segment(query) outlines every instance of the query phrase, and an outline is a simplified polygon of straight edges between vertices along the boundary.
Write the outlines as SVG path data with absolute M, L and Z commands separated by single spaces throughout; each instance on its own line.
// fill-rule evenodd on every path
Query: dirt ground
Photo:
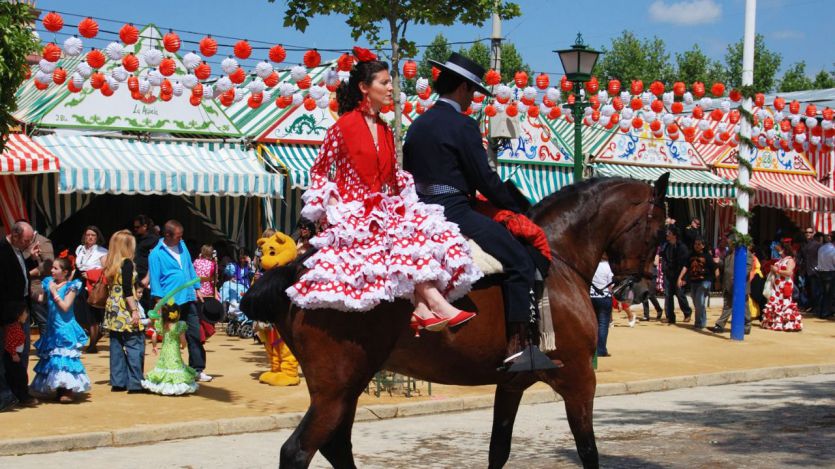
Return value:
M 100 354 L 84 354 L 82 359 L 93 383 L 91 392 L 74 404 L 64 406 L 47 400 L 36 408 L 18 409 L 1 415 L 0 439 L 92 432 L 165 423 L 305 411 L 308 404 L 308 394 L 303 380 L 300 386 L 285 388 L 272 387 L 258 382 L 257 376 L 268 368 L 263 347 L 252 340 L 228 337 L 222 330 L 207 343 L 207 372 L 216 377 L 212 383 L 202 383 L 197 393 L 186 397 L 168 397 L 153 395 L 116 393 L 110 392 L 107 340 L 99 344 Z M 835 364 L 835 356 L 831 353 L 835 336 L 835 322 L 804 317 L 804 331 L 797 334 L 761 330 L 755 321 L 753 331 L 742 342 L 729 340 L 729 335 L 694 331 L 691 324 L 666 325 L 655 321 L 640 322 L 633 328 L 628 327 L 625 313 L 615 313 L 614 325 L 610 331 L 608 348 L 612 356 L 599 359 L 598 383 L 611 383 L 735 370 L 806 364 Z M 432 384 L 430 397 L 428 383 L 418 382 L 416 395 L 407 398 L 401 389 L 375 397 L 374 386 L 360 398 L 360 405 L 439 400 L 462 396 L 494 394 L 492 386 L 463 387 Z M 710 325 L 718 318 L 721 300 L 715 298 L 708 312 Z M 150 371 L 155 360 L 148 346 L 145 369 Z

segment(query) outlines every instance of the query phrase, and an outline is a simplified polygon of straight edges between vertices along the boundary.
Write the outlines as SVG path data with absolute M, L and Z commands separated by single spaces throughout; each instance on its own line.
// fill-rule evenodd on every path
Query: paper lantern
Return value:
M 560 83 L 560 87 L 561 91 L 565 92 L 569 92 L 572 91 L 573 87 L 573 83 L 567 79 L 567 78 L 564 74 L 561 78 Z
M 740 117 L 740 113 L 738 109 L 734 109 L 729 111 L 728 115 L 728 119 L 731 124 L 735 124 L 739 121 Z
M 517 71 L 514 75 L 514 80 L 516 87 L 521 89 L 527 86 L 529 78 L 525 71 Z
M 414 107 L 412 103 L 407 101 L 407 102 L 404 103 L 403 106 L 402 112 L 405 114 L 410 114 L 413 110 Z
M 765 104 L 765 95 L 762 93 L 757 93 L 754 98 L 754 102 L 755 106 L 759 107 L 763 107 Z
M 192 94 L 192 95 L 189 99 L 190 104 L 195 107 L 200 105 L 202 101 L 202 97 Z
M 763 128 L 766 130 L 771 130 L 774 126 L 774 121 L 771 117 L 767 117 L 767 118 L 763 120 Z
M 192 88 L 191 93 L 192 96 L 196 96 L 202 98 L 204 92 L 204 88 L 202 84 L 198 83 Z
M 248 106 L 253 109 L 258 107 L 262 104 L 263 98 L 263 94 L 261 93 L 254 93 L 249 95 L 249 97 L 247 101 Z
M 405 62 L 403 66 L 403 76 L 407 79 L 414 79 L 417 75 L 417 65 L 415 61 L 410 59 Z
M 158 68 L 160 73 L 164 76 L 170 76 L 174 74 L 176 70 L 176 65 L 175 61 L 171 58 L 164 58 L 161 62 Z
M 643 107 L 643 103 L 641 99 L 636 97 L 636 98 L 631 99 L 630 104 L 630 108 L 636 111 L 642 109 Z
M 271 88 L 277 85 L 279 81 L 279 76 L 277 72 L 273 71 L 272 73 L 265 78 L 264 79 L 264 83 L 266 86 Z
M 484 107 L 484 112 L 487 117 L 494 117 L 497 113 L 496 107 L 491 104 L 488 104 L 488 105 Z
M 106 59 L 105 55 L 99 50 L 94 48 L 87 54 L 86 59 L 87 63 L 94 69 L 98 69 L 102 67 L 105 63 Z
M 128 88 L 131 92 L 135 92 L 139 90 L 139 78 L 134 75 L 132 75 L 128 78 L 127 83 Z
M 316 107 L 316 101 L 309 97 L 304 99 L 303 104 L 304 108 L 308 111 L 313 111 Z
M 692 88 L 692 93 L 696 98 L 700 98 L 704 96 L 705 92 L 705 86 L 703 82 L 698 81 L 693 83 Z
M 704 115 L 704 111 L 703 111 L 702 107 L 697 105 L 693 108 L 692 113 L 693 117 L 697 119 L 702 119 Z
M 834 114 L 832 109 L 828 107 L 827 107 L 822 111 L 822 115 L 823 119 L 829 121 L 833 120 L 833 116 Z
M 438 78 L 440 74 L 440 70 L 437 68 L 433 66 L 431 69 L 431 73 L 433 81 L 437 81 Z
M 418 97 L 424 100 L 426 100 L 430 98 L 432 92 L 432 88 L 428 85 L 425 90 L 422 92 L 418 93 Z
M 62 49 L 54 43 L 48 43 L 43 49 L 42 53 L 42 57 L 46 60 L 50 62 L 57 62 L 61 57 Z
M 299 89 L 307 89 L 311 87 L 312 81 L 311 77 L 309 75 L 305 75 L 302 79 L 298 80 L 296 83 Z
M 548 118 L 552 120 L 558 119 L 562 114 L 562 110 L 559 106 L 555 106 L 549 111 L 548 116 Z
M 482 103 L 486 96 L 476 90 L 473 94 L 473 98 L 472 101 L 478 103 Z
M 314 68 L 319 66 L 321 62 L 321 56 L 315 48 L 310 50 L 306 51 L 303 57 L 303 62 L 307 68 Z
M 616 79 L 613 79 L 608 82 L 607 90 L 609 95 L 614 96 L 618 95 L 619 94 L 621 89 L 621 85 L 620 81 Z
M 735 102 L 739 102 L 742 98 L 742 92 L 737 89 L 732 89 L 729 94 L 729 97 L 731 101 Z
M 773 102 L 773 106 L 775 110 L 780 111 L 782 111 L 785 107 L 785 99 L 781 97 L 776 97 Z
M 572 94 L 567 97 L 566 102 L 568 105 L 572 105 L 574 104 L 576 100 L 576 96 L 573 94 Z
M 722 82 L 717 82 L 712 85 L 711 89 L 711 93 L 716 97 L 722 97 L 724 94 L 725 90 L 725 86 Z
M 516 117 L 518 114 L 518 108 L 516 104 L 512 102 L 505 110 L 505 112 L 508 117 Z
M 276 106 L 282 109 L 283 109 L 291 105 L 293 100 L 292 96 L 287 95 L 289 96 L 281 96 L 277 98 L 275 102 Z
M 138 41 L 139 33 L 138 29 L 131 23 L 123 25 L 119 31 L 119 35 L 120 39 L 124 44 L 129 45 L 135 44 Z
M 165 79 L 161 82 L 160 87 L 160 93 L 163 94 L 169 94 L 169 95 L 173 94 L 173 88 L 171 82 L 167 79 Z
M 789 107 L 789 112 L 792 114 L 798 114 L 800 110 L 800 103 L 796 100 L 794 100 L 790 102 Z
M 48 83 L 44 83 L 36 80 L 35 79 L 34 84 L 37 89 L 42 91 L 47 89 L 49 85 Z
M 815 117 L 817 114 L 817 107 L 813 104 L 808 104 L 805 110 L 805 115 L 808 117 Z
M 211 37 L 211 35 L 208 35 L 199 41 L 199 47 L 201 54 L 205 57 L 209 57 L 213 56 L 217 53 L 218 45 L 216 40 Z
M 245 40 L 240 40 L 235 43 L 233 50 L 234 56 L 240 59 L 246 59 L 250 57 L 252 52 L 252 46 Z
M 246 78 L 246 72 L 240 67 L 239 67 L 229 74 L 229 78 L 232 82 L 236 84 L 240 84 L 244 82 Z
M 597 78 L 595 77 L 591 77 L 589 81 L 585 83 L 585 88 L 588 93 L 592 94 L 596 94 L 599 90 L 599 83 Z
M 686 91 L 686 85 L 684 82 L 678 81 L 673 84 L 673 91 L 674 95 L 678 97 L 682 97 Z
M 632 119 L 632 127 L 637 130 L 637 129 L 641 129 L 643 126 L 643 121 L 640 117 L 636 117 Z
M 723 115 L 722 111 L 718 108 L 712 110 L 710 114 L 710 118 L 714 121 L 719 121 L 721 120 Z
M 106 97 L 109 97 L 113 95 L 114 91 L 106 82 L 100 89 L 101 94 Z
M 91 74 L 90 81 L 91 87 L 94 89 L 100 89 L 105 83 L 105 75 L 99 72 Z
M 534 118 L 538 116 L 539 114 L 539 107 L 535 105 L 529 105 L 527 108 L 527 112 L 528 116 Z
M 99 27 L 95 20 L 94 21 L 91 17 L 87 17 L 79 22 L 78 27 L 79 34 L 83 37 L 88 38 L 92 38 L 96 36 L 99 31 Z
M 71 57 L 75 57 L 80 56 L 83 50 L 83 42 L 76 36 L 71 36 L 66 38 L 63 44 L 63 51 L 66 56 Z
M 52 78 L 53 82 L 57 85 L 62 85 L 66 81 L 67 75 L 66 71 L 63 68 L 59 67 L 52 73 Z
M 664 105 L 662 101 L 657 99 L 652 102 L 650 107 L 654 112 L 659 113 L 664 110 Z
M 220 95 L 219 99 L 220 103 L 224 106 L 231 106 L 234 102 L 235 94 L 234 90 L 230 89 Z
M 165 102 L 167 102 L 171 100 L 172 98 L 172 94 L 170 94 L 160 93 L 160 99 Z
M 643 82 L 640 80 L 632 80 L 630 87 L 630 91 L 632 95 L 640 95 L 643 91 Z
M 82 90 L 80 87 L 76 87 L 73 80 L 68 80 L 67 82 L 67 86 L 68 90 L 72 93 L 76 93 Z
M 493 69 L 489 69 L 491 70 L 487 71 L 484 77 L 485 83 L 489 86 L 495 86 L 501 83 L 501 77 L 500 73 Z
M 657 132 L 661 130 L 662 125 L 661 121 L 657 120 L 654 121 L 650 123 L 650 128 L 652 132 Z
M 347 53 L 343 53 L 337 60 L 337 70 L 342 71 L 350 72 L 352 69 L 354 61 L 354 57 Z M 405 71 L 405 64 L 404 69 Z
M 181 45 L 181 38 L 172 30 L 168 30 L 170 31 L 163 36 L 163 46 L 165 50 L 171 53 L 175 53 L 180 49 Z
M 200 80 L 204 80 L 208 79 L 211 74 L 211 68 L 209 64 L 204 61 L 195 68 L 193 72 L 194 76 Z
M 547 89 L 550 83 L 550 79 L 548 75 L 544 73 L 540 73 L 536 78 L 535 83 L 537 88 L 541 90 L 543 90 Z
M 122 58 L 122 65 L 126 71 L 130 72 L 134 72 L 138 69 L 139 65 L 139 61 L 138 57 L 131 52 L 127 55 Z
M 673 102 L 671 105 L 671 109 L 672 113 L 677 114 L 683 113 L 684 107 L 682 102 Z
M 114 41 L 107 45 L 104 52 L 108 59 L 115 61 L 119 61 L 123 58 L 124 52 L 124 46 L 120 43 Z
M 43 19 L 42 22 L 43 27 L 48 31 L 52 32 L 56 32 L 61 30 L 64 24 L 63 19 L 61 15 L 53 11 L 46 14 Z
M 665 91 L 665 87 L 663 83 L 659 80 L 655 80 L 650 84 L 649 89 L 652 94 L 657 97 L 662 95 Z
M 276 45 L 271 47 L 268 54 L 269 58 L 272 62 L 279 63 L 283 62 L 286 58 L 286 51 L 282 45 Z

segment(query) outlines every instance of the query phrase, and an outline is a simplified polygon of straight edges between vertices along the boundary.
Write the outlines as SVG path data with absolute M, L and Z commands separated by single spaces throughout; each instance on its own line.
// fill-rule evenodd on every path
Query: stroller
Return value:
M 237 281 L 235 277 L 235 266 L 231 264 L 224 269 L 224 275 L 229 279 L 222 284 L 220 291 L 221 301 L 224 307 L 226 326 L 226 333 L 230 336 L 237 336 L 243 338 L 252 338 L 254 335 L 254 321 L 248 318 L 240 309 L 240 302 L 247 289 L 247 285 Z

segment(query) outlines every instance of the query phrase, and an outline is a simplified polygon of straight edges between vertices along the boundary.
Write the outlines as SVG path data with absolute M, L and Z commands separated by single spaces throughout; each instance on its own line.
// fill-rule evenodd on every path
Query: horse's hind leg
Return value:
M 503 467 L 507 461 L 510 453 L 513 428 L 520 402 L 524 391 L 530 384 L 523 386 L 510 386 L 499 384 L 496 389 L 494 401 L 494 408 L 493 423 L 489 451 L 489 468 L 493 469 Z
M 568 421 L 574 438 L 578 453 L 584 468 L 599 468 L 599 459 L 593 427 L 593 404 L 596 385 L 596 378 L 589 359 L 588 365 L 577 365 L 575 361 L 574 366 L 582 366 L 580 370 L 575 369 L 570 370 L 568 366 L 562 369 L 560 373 L 554 375 L 554 379 L 545 380 L 551 387 L 563 397 Z M 561 380 L 555 377 L 560 376 Z
M 356 397 L 353 401 L 348 403 L 341 423 L 333 433 L 332 438 L 319 449 L 322 454 L 334 468 L 340 469 L 343 468 L 356 469 L 353 457 L 352 449 L 351 434 L 355 416 L 357 403 Z

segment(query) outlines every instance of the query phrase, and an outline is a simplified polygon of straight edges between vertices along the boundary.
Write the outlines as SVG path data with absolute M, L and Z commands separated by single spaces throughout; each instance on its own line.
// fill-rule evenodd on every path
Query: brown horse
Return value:
M 665 218 L 663 206 L 668 178 L 665 174 L 653 186 L 628 179 L 595 179 L 569 186 L 539 202 L 529 213 L 532 220 L 544 229 L 555 257 L 546 280 L 558 350 L 549 353 L 549 358 L 561 360 L 565 367 L 544 372 L 509 374 L 496 371 L 506 352 L 505 325 L 501 288 L 498 284 L 475 290 L 455 304 L 462 309 L 479 312 L 477 317 L 458 328 L 414 337 L 409 327 L 413 307 L 407 300 L 386 303 L 366 313 L 348 313 L 332 310 L 300 310 L 291 305 L 283 290 L 298 276 L 300 267 L 294 264 L 269 272 L 247 292 L 242 307 L 250 318 L 274 323 L 298 359 L 305 373 L 311 401 L 308 411 L 280 451 L 280 467 L 307 467 L 317 450 L 336 468 L 354 468 L 351 435 L 358 398 L 377 371 L 385 369 L 438 383 L 461 385 L 497 384 L 488 467 L 501 468 L 509 457 L 513 424 L 524 390 L 538 381 L 544 381 L 563 397 L 567 416 L 584 467 L 599 466 L 592 419 L 596 380 L 592 365 L 597 339 L 597 322 L 589 297 L 589 284 L 603 253 L 607 253 L 617 282 L 647 275 L 655 249 L 657 236 Z

